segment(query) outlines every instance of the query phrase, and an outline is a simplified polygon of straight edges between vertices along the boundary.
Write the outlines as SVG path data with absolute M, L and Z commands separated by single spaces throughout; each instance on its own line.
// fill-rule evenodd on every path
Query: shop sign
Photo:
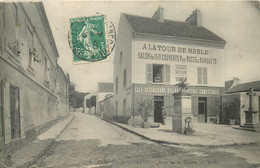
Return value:
M 138 85 L 140 86 L 134 86 L 134 92 L 140 94 L 172 94 L 178 92 L 178 88 L 174 86 L 144 86 Z M 220 95 L 220 93 L 219 89 L 205 88 L 201 88 L 191 87 L 183 92 L 188 93 L 202 95 L 212 95 L 212 94 L 216 95 Z

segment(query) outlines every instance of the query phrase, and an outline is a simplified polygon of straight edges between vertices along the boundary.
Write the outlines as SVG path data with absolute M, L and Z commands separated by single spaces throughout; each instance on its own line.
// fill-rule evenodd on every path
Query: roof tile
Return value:
M 215 41 L 225 43 L 225 40 L 224 40 L 212 32 L 203 27 L 199 27 L 194 25 L 190 23 L 177 21 L 168 20 L 164 20 L 164 22 L 160 22 L 157 20 L 153 18 L 144 17 L 133 15 L 127 14 L 123 14 L 128 22 L 136 33 L 143 33 L 156 35 L 169 36 L 181 37 L 186 38 L 190 38 Z

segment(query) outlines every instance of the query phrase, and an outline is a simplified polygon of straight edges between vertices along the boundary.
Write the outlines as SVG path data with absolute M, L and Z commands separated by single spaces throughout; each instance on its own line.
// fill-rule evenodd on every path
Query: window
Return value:
M 19 97 L 20 99 L 19 92 L 19 88 L 12 85 L 10 85 L 10 109 L 11 127 L 11 139 L 18 138 L 20 138 L 20 102 Z
M 123 102 L 123 113 L 126 114 L 126 99 L 124 99 Z
M 123 54 L 122 56 L 122 50 L 120 53 L 120 65 L 122 62 L 122 58 Z
M 45 82 L 49 82 L 49 68 L 48 61 L 46 57 L 44 57 L 44 80 Z
M 17 7 L 15 3 L 6 3 L 4 9 L 5 10 L 4 13 L 4 26 L 6 30 L 7 35 L 8 33 L 8 37 L 6 40 L 8 48 L 14 53 L 18 55 L 18 50 L 19 52 L 18 45 L 18 35 L 17 31 L 18 15 Z
M 32 32 L 29 28 L 28 26 L 27 29 L 27 45 L 29 54 L 28 63 L 31 67 L 32 64 L 33 54 L 34 51 L 33 50 L 33 36 Z
M 116 94 L 118 91 L 118 77 L 116 77 Z
M 154 64 L 147 64 L 147 82 L 150 83 L 170 83 L 170 65 Z
M 207 68 L 203 67 L 198 67 L 198 84 L 203 84 L 203 85 L 207 84 Z
M 126 79 L 127 75 L 126 77 L 127 73 L 127 69 L 125 69 L 123 73 L 123 86 L 125 89 L 126 85 Z
M 163 65 L 153 64 L 153 83 L 163 83 Z

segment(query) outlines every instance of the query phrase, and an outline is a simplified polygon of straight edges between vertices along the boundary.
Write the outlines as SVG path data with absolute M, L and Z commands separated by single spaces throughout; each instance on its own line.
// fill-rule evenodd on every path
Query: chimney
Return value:
M 238 85 L 239 83 L 240 85 L 240 79 L 238 77 L 234 77 L 233 80 L 226 81 L 225 84 L 225 89 L 226 91 Z
M 154 14 L 152 18 L 153 18 L 159 21 L 160 22 L 164 22 L 164 7 L 163 9 L 160 5 L 157 10 Z
M 188 22 L 196 26 L 201 27 L 202 25 L 202 13 L 199 11 L 201 10 L 195 9 L 195 11 L 193 11 L 193 12 L 186 20 L 186 22 Z

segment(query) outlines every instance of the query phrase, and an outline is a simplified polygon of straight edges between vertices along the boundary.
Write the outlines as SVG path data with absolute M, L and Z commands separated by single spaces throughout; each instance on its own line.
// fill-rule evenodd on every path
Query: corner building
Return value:
M 126 14 L 121 14 L 119 25 L 117 44 L 115 52 L 114 67 L 114 95 L 116 115 L 129 117 L 133 116 L 138 107 L 140 101 L 147 101 L 153 103 L 154 109 L 151 111 L 152 121 L 161 123 L 162 119 L 161 115 L 163 106 L 165 107 L 167 116 L 172 116 L 174 112 L 173 109 L 173 93 L 178 91 L 178 88 L 174 85 L 180 82 L 182 78 L 186 78 L 191 87 L 186 91 L 192 94 L 192 110 L 194 117 L 194 122 L 209 122 L 210 117 L 216 117 L 220 112 L 220 95 L 222 95 L 224 79 L 223 80 L 224 68 L 223 64 L 225 41 L 215 34 L 202 26 L 202 14 L 199 10 L 195 10 L 187 19 L 185 22 L 165 20 L 163 16 L 163 8 L 159 7 L 151 18 Z

